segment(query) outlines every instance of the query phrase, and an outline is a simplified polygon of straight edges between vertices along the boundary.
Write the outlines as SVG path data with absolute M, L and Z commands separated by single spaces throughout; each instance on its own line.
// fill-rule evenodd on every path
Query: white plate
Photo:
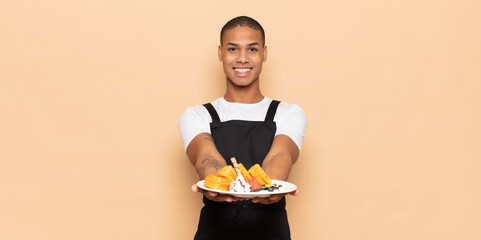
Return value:
M 205 186 L 204 183 L 205 180 L 202 180 L 197 183 L 198 187 L 202 189 L 214 192 L 217 192 L 221 194 L 225 194 L 230 195 L 235 197 L 248 198 L 252 198 L 256 197 L 261 198 L 267 197 L 274 194 L 284 194 L 292 192 L 296 190 L 297 186 L 291 183 L 279 180 L 272 180 L 272 184 L 282 185 L 282 189 L 278 191 L 276 191 L 270 192 L 266 190 L 262 190 L 257 192 L 239 192 L 227 191 L 212 189 Z

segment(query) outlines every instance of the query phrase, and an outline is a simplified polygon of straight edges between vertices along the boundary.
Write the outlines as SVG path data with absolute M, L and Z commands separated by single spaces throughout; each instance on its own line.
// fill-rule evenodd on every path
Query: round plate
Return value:
M 264 190 L 256 192 L 240 192 L 226 191 L 214 189 L 209 188 L 204 185 L 204 180 L 200 180 L 202 181 L 197 182 L 197 186 L 200 188 L 208 191 L 217 192 L 221 194 L 225 194 L 230 195 L 235 197 L 248 198 L 252 198 L 256 197 L 261 198 L 267 197 L 274 194 L 284 194 L 292 192 L 296 190 L 297 186 L 291 183 L 285 181 L 277 180 L 272 180 L 272 184 L 282 185 L 284 187 L 278 191 L 268 192 L 270 191 Z

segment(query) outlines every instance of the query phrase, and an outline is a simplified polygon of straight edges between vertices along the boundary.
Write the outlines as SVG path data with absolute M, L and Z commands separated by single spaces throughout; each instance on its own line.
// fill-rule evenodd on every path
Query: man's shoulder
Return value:
M 280 101 L 280 105 L 279 106 L 283 105 L 282 106 L 282 107 L 290 109 L 291 108 L 295 108 L 302 109 L 299 105 L 292 103 L 288 102 Z
M 180 121 L 193 121 L 191 120 L 197 121 L 205 118 L 208 116 L 208 112 L 206 108 L 203 106 L 201 105 L 197 105 L 199 106 L 191 106 L 186 109 L 183 113 L 180 118 Z
M 217 105 L 219 101 L 220 98 L 218 98 L 210 102 L 206 102 L 201 104 L 187 107 L 186 111 L 184 112 L 194 112 L 203 114 L 204 113 L 207 111 L 204 105 L 209 103 L 213 105 Z
M 279 114 L 291 114 L 296 113 L 301 114 L 305 114 L 304 111 L 299 105 L 291 103 L 281 101 L 278 107 L 277 112 Z

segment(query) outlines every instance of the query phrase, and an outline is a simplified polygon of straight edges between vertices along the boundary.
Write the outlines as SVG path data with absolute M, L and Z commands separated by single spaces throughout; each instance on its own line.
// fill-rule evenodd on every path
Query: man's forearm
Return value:
M 204 158 L 200 158 L 196 161 L 195 168 L 197 173 L 200 179 L 202 180 L 210 174 L 215 175 L 217 172 L 219 170 L 225 166 L 226 166 L 226 162 L 223 158 L 219 159 L 214 157 L 202 157 Z
M 214 141 L 211 135 L 207 133 L 203 133 L 198 135 L 192 140 L 187 149 L 187 155 L 189 159 L 195 168 L 198 175 L 201 180 L 206 179 L 204 178 L 210 174 L 215 175 L 222 167 L 226 166 L 226 162 L 218 151 L 214 143 Z
M 263 168 L 266 173 L 273 179 L 286 181 L 288 178 L 293 165 L 297 160 L 299 153 L 299 151 L 296 145 L 288 136 L 284 135 L 279 135 L 274 138 L 273 143 L 269 152 L 263 162 Z
M 289 154 L 278 154 L 271 156 L 267 156 L 263 163 L 262 169 L 268 174 L 268 176 L 272 179 L 287 181 L 289 175 L 293 165 L 293 162 Z

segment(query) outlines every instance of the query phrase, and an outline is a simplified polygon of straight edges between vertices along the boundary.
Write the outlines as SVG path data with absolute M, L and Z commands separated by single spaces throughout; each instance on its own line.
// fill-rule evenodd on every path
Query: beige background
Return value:
M 481 3 L 477 1 L 346 1 L 246 1 L 230 3 L 226 1 L 116 1 L 98 0 L 76 1 L 25 1 L 1 0 L 0 5 L 0 240 L 129 239 L 192 239 L 201 205 L 201 195 L 191 193 L 189 187 L 198 180 L 184 153 L 177 127 L 178 118 L 187 107 L 213 100 L 224 93 L 224 78 L 216 53 L 220 28 L 230 18 L 240 15 L 249 15 L 259 20 L 266 29 L 269 54 L 261 79 L 266 96 L 301 105 L 308 115 L 308 130 L 300 157 L 289 179 L 298 185 L 301 195 L 287 198 L 293 239 L 363 240 L 410 239 L 481 239 Z

